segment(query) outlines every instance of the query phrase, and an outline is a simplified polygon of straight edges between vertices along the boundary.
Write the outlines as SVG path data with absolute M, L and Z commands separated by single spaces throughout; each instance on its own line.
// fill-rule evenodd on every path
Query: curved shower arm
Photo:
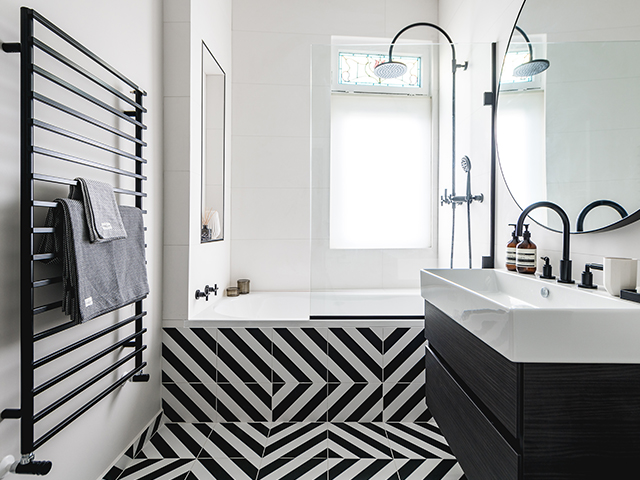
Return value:
M 431 27 L 437 30 L 444 35 L 447 40 L 450 44 L 452 51 L 452 66 L 454 74 L 457 67 L 458 67 L 456 54 L 455 47 L 453 41 L 446 31 L 439 26 L 438 25 L 426 22 L 418 22 L 406 26 L 399 31 L 392 40 L 389 49 L 389 62 L 393 61 L 392 60 L 392 55 L 393 49 L 395 45 L 396 40 L 406 31 L 412 28 L 419 26 L 424 26 Z
M 595 208 L 599 206 L 607 206 L 612 208 L 620 214 L 621 218 L 625 218 L 628 214 L 626 210 L 621 205 L 616 202 L 609 200 L 597 200 L 592 202 L 583 208 L 579 214 L 577 220 L 576 230 L 580 232 L 584 231 L 584 221 L 588 213 Z
M 525 32 L 521 28 L 516 25 L 515 24 L 515 29 L 522 35 L 527 43 L 530 59 L 531 60 L 533 60 L 533 54 L 532 45 L 529 38 Z

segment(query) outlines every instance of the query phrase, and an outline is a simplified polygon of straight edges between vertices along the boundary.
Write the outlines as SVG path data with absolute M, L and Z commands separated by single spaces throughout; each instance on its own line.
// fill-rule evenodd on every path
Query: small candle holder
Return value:
M 239 293 L 240 294 L 246 294 L 250 293 L 250 280 L 248 279 L 239 279 L 237 282 Z
M 237 297 L 239 294 L 239 289 L 236 287 L 228 287 L 226 290 L 226 295 L 229 297 Z

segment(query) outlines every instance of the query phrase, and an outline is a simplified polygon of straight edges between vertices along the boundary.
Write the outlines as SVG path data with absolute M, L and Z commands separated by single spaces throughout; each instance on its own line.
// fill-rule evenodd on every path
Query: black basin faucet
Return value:
M 571 284 L 575 282 L 572 279 L 572 269 L 570 257 L 570 225 L 568 217 L 565 211 L 558 205 L 554 203 L 546 201 L 541 201 L 530 205 L 523 210 L 518 219 L 516 229 L 516 234 L 522 237 L 524 222 L 529 213 L 533 210 L 541 207 L 545 207 L 554 210 L 561 218 L 563 225 L 563 243 L 562 258 L 560 261 L 560 275 L 557 281 L 560 283 L 566 283 Z

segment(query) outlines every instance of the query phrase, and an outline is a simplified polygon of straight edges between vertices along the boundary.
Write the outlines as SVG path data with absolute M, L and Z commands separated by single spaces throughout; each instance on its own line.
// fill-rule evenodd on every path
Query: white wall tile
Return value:
M 231 278 L 249 278 L 251 282 L 252 291 L 309 291 L 309 257 L 310 249 L 308 240 L 234 240 L 232 251 L 232 267 Z
M 188 96 L 190 89 L 190 57 L 188 53 L 190 50 L 190 25 L 187 23 L 165 23 L 163 32 L 164 62 L 163 68 L 164 70 L 164 96 Z
M 172 133 L 163 136 L 164 146 L 164 166 L 165 171 L 188 171 L 190 160 L 190 135 L 189 130 L 191 125 L 190 120 L 190 104 L 189 97 L 164 97 L 164 131 Z
M 282 32 L 312 34 L 354 35 L 359 36 L 381 36 L 384 31 L 385 0 L 358 0 L 340 1 L 310 0 L 303 2 L 296 0 L 234 0 L 233 30 Z
M 385 35 L 391 39 L 398 31 L 408 25 L 419 22 L 438 23 L 438 0 L 407 0 L 400 2 L 396 0 L 385 0 Z M 403 34 L 401 38 L 406 38 L 435 41 L 439 41 L 440 39 L 436 30 L 428 27 L 416 27 Z
M 165 194 L 164 199 L 164 241 L 165 245 L 189 245 L 189 220 L 190 216 L 184 213 L 189 211 L 189 206 L 190 176 L 189 172 L 165 172 L 164 177 L 164 190 Z
M 330 44 L 330 37 L 326 35 L 308 35 L 270 32 L 240 31 L 235 31 L 233 35 L 233 58 L 234 82 L 239 83 L 292 85 L 309 86 L 311 66 L 311 45 L 318 44 Z
M 383 288 L 382 255 L 381 250 L 352 250 L 336 249 L 332 250 L 328 248 L 328 240 L 314 240 L 311 253 L 311 270 L 312 274 L 311 283 L 313 290 Z
M 232 193 L 232 239 L 302 239 L 309 238 L 309 189 L 292 189 L 250 188 L 242 189 L 236 188 Z
M 297 86 L 244 84 L 234 84 L 232 122 L 234 135 L 283 136 L 309 136 L 310 110 L 309 103 L 309 87 Z
M 171 272 L 171 275 L 165 275 L 163 283 L 163 318 L 169 320 L 183 320 L 187 319 L 187 304 L 184 300 L 188 294 L 188 246 L 164 246 L 164 263 L 163 267 L 165 272 Z
M 285 188 L 309 188 L 310 165 L 309 158 L 310 141 L 308 137 L 271 137 L 267 136 L 249 137 L 234 135 L 233 140 L 234 153 L 232 167 L 232 174 L 233 188 L 254 188 L 258 187 Z
M 190 0 L 163 0 L 163 18 L 164 22 L 189 22 L 190 18 L 191 10 Z

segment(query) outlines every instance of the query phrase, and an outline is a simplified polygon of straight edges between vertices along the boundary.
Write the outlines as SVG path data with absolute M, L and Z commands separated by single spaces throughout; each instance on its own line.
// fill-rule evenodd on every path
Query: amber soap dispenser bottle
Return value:
M 525 230 L 523 233 L 523 241 L 518 244 L 516 248 L 516 269 L 518 273 L 534 274 L 536 270 L 537 256 L 537 246 L 530 240 L 531 234 L 528 230 L 528 224 L 525 224 Z
M 514 227 L 512 234 L 512 238 L 506 247 L 506 268 L 510 271 L 516 271 L 516 248 L 519 242 L 519 238 L 516 233 L 516 224 L 508 224 Z

